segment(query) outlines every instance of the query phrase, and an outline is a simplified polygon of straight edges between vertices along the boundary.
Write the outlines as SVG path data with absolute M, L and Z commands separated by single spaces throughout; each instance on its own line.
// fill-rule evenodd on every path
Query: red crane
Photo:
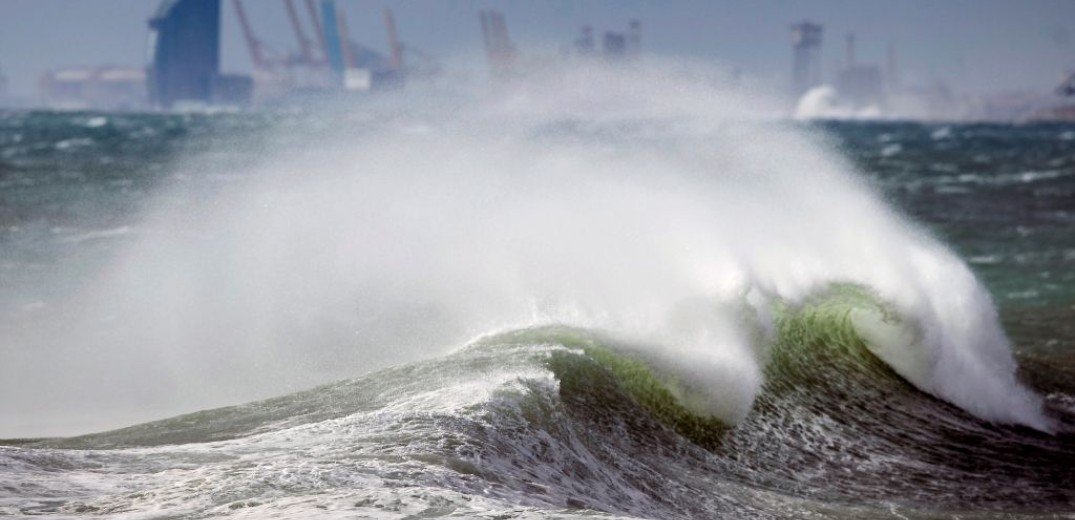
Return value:
M 313 50 L 313 42 L 307 38 L 303 27 L 298 18 L 295 7 L 292 0 L 284 0 L 285 7 L 293 30 L 298 41 L 300 54 L 299 53 L 300 62 L 308 65 L 312 65 L 316 63 Z
M 266 58 L 264 44 L 255 36 L 247 18 L 246 13 L 241 0 L 235 0 L 233 1 L 240 24 L 255 67 L 259 69 L 266 69 L 270 67 L 270 63 Z
M 320 17 L 319 16 L 313 0 L 306 0 L 305 3 L 309 15 L 312 21 L 321 47 L 322 55 L 323 56 L 327 55 L 326 46 L 326 40 Z
M 342 58 L 345 68 L 354 68 L 358 66 L 353 58 L 348 28 L 346 20 L 346 12 L 341 8 L 337 10 L 337 28 L 340 39 Z

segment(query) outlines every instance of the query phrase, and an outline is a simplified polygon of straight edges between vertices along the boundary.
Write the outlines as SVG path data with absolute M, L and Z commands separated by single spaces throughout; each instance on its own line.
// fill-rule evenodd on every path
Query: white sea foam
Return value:
M 128 235 L 132 232 L 131 226 L 121 226 L 115 228 L 99 230 L 87 231 L 81 233 L 63 237 L 61 241 L 66 243 L 79 244 L 88 241 L 116 238 Z

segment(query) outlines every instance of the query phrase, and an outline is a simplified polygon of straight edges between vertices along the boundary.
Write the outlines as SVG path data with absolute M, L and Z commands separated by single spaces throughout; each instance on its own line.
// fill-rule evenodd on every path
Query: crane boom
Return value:
M 346 14 L 342 9 L 338 9 L 338 14 L 336 19 L 337 23 L 337 29 L 339 34 L 340 40 L 342 59 L 345 69 L 349 68 L 353 68 L 357 66 L 351 51 L 350 40 L 346 18 Z
M 291 25 L 299 44 L 302 61 L 307 64 L 314 63 L 313 54 L 311 51 L 311 42 L 307 37 L 299 20 L 292 0 L 284 0 L 284 2 Z
M 262 46 L 259 40 L 255 36 L 247 18 L 246 13 L 241 0 L 233 0 L 237 15 L 253 62 L 256 68 L 263 69 L 268 67 L 262 51 Z
M 313 0 L 306 0 L 305 3 L 309 15 L 311 19 L 321 47 L 322 55 L 326 57 L 329 55 L 325 33 L 321 23 L 321 20 Z

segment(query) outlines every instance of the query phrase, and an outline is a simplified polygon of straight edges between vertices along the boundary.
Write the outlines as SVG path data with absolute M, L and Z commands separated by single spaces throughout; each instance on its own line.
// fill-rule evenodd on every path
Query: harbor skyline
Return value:
M 514 41 L 522 54 L 555 54 L 569 44 L 584 24 L 599 30 L 618 29 L 632 19 L 642 20 L 645 35 L 644 50 L 648 56 L 681 57 L 725 66 L 778 91 L 791 84 L 791 51 L 787 34 L 789 25 L 806 19 L 824 25 L 826 37 L 820 52 L 821 76 L 831 83 L 844 63 L 844 37 L 851 32 L 857 36 L 857 53 L 861 62 L 884 64 L 890 48 L 894 49 L 904 83 L 915 85 L 943 83 L 960 92 L 979 93 L 1052 90 L 1075 65 L 1075 3 L 1043 0 L 1030 4 L 992 0 L 984 2 L 904 3 L 817 1 L 791 3 L 773 0 L 761 2 L 594 2 L 579 5 L 571 2 L 378 2 L 341 1 L 355 40 L 383 52 L 387 35 L 380 15 L 387 6 L 393 8 L 403 41 L 444 62 L 446 69 L 476 79 L 486 74 L 477 15 L 490 7 L 504 12 Z M 10 0 L 0 5 L 0 68 L 7 77 L 9 101 L 34 102 L 41 76 L 52 70 L 71 67 L 148 66 L 148 21 L 157 7 L 156 3 L 133 0 L 86 2 Z M 251 2 L 247 7 L 252 27 L 268 47 L 289 53 L 296 44 L 283 5 L 278 2 Z M 254 67 L 231 1 L 221 5 L 221 69 L 227 73 L 249 73 Z

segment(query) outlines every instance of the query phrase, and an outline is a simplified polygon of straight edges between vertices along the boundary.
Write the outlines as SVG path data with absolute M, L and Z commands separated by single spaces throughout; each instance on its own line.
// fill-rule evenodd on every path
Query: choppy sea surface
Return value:
M 145 114 L 0 112 L 0 439 L 0 496 L 0 515 L 142 518 L 548 518 L 1075 518 L 1075 125 L 745 121 L 666 109 L 627 118 L 575 117 L 550 109 L 539 113 L 510 106 L 478 115 L 353 107 L 331 113 Z

